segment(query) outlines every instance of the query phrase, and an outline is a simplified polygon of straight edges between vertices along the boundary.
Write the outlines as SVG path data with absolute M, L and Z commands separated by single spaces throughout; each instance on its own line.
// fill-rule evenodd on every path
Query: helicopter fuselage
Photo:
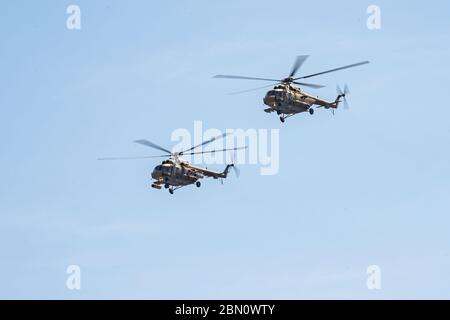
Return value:
M 152 187 L 160 190 L 163 185 L 170 193 L 179 188 L 189 185 L 194 184 L 199 188 L 201 184 L 199 180 L 205 177 L 210 177 L 214 179 L 226 179 L 230 168 L 235 166 L 232 163 L 226 166 L 223 172 L 218 172 L 195 166 L 184 160 L 177 157 L 175 159 L 171 158 L 162 162 L 161 164 L 155 167 L 151 175 L 153 180 Z
M 238 176 L 239 170 L 235 167 L 234 163 L 228 164 L 222 172 L 218 172 L 193 165 L 180 157 L 181 155 L 204 154 L 245 149 L 248 147 L 239 147 L 216 150 L 200 151 L 193 151 L 197 148 L 210 143 L 229 134 L 227 133 L 214 137 L 190 148 L 177 152 L 173 152 L 159 145 L 145 139 L 135 140 L 136 143 L 159 150 L 166 153 L 165 155 L 151 156 L 125 157 L 112 157 L 98 158 L 100 160 L 143 159 L 165 157 L 170 157 L 152 170 L 151 176 L 153 180 L 151 186 L 156 189 L 161 189 L 163 185 L 172 195 L 175 190 L 188 185 L 194 184 L 198 187 L 202 186 L 199 180 L 205 177 L 210 177 L 214 179 L 226 179 L 230 169 L 232 167 Z
M 193 170 L 183 164 L 184 163 L 179 164 L 166 160 L 162 164 L 155 167 L 151 175 L 153 179 L 157 182 L 165 184 L 171 186 L 184 186 L 188 185 L 193 184 L 203 177 L 200 173 Z
M 264 104 L 270 107 L 269 109 L 265 109 L 266 112 L 271 112 L 275 111 L 279 114 L 286 114 L 286 115 L 299 113 L 308 111 L 313 105 L 317 103 L 318 98 L 312 96 L 294 87 L 282 85 L 278 85 L 280 86 L 275 86 L 273 90 L 268 91 L 266 95 L 263 100 Z M 332 108 L 332 102 L 328 105 Z

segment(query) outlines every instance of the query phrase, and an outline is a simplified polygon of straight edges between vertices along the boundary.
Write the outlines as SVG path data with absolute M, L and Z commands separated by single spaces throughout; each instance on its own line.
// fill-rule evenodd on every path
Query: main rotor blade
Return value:
M 258 90 L 271 87 L 274 85 L 272 84 L 264 86 L 251 89 L 240 91 L 227 93 L 227 95 L 233 95 L 245 93 Z
M 211 138 L 211 139 L 201 143 L 188 149 L 184 150 L 180 152 L 179 151 L 179 155 L 181 155 L 185 154 L 186 151 L 190 151 L 196 148 L 210 143 L 218 139 L 220 139 L 229 134 L 227 133 L 223 133 L 222 135 Z
M 163 151 L 169 154 L 172 154 L 172 152 L 150 141 L 144 139 L 133 141 L 136 143 L 144 145 L 152 148 L 157 149 L 161 151 Z
M 99 158 L 96 160 L 127 160 L 142 159 L 157 158 L 162 157 L 166 157 L 169 155 L 161 155 L 157 156 L 146 156 L 128 157 L 105 157 Z
M 367 64 L 370 62 L 368 61 L 365 61 L 361 62 L 345 66 L 329 70 L 313 74 L 296 78 L 294 80 L 304 79 L 327 73 L 329 73 L 341 70 L 358 66 L 362 65 Z
M 237 79 L 250 80 L 254 80 L 271 81 L 279 82 L 282 80 L 264 78 L 250 77 L 243 76 L 229 75 L 216 75 L 212 78 L 232 79 Z
M 298 70 L 301 66 L 306 60 L 309 56 L 307 55 L 300 55 L 302 56 L 297 56 L 297 57 L 292 67 L 291 72 L 289 76 L 289 77 L 293 77 Z
M 229 148 L 219 150 L 215 150 L 203 151 L 197 152 L 183 153 L 183 155 L 203 154 L 208 153 L 213 153 L 227 151 L 234 150 L 238 150 L 247 149 L 247 146 L 243 147 Z
M 325 87 L 324 85 L 310 84 L 311 83 L 296 82 L 295 81 L 293 82 L 292 83 L 303 86 L 312 88 L 317 89 Z

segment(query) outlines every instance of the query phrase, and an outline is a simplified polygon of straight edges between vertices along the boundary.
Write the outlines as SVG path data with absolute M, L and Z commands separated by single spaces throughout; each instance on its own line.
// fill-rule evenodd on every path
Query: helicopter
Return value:
M 212 78 L 232 79 L 255 80 L 276 82 L 277 83 L 272 90 L 268 91 L 263 99 L 263 103 L 270 108 L 263 109 L 268 113 L 276 112 L 280 117 L 280 121 L 284 123 L 286 119 L 296 114 L 308 111 L 312 116 L 314 113 L 314 105 L 317 108 L 323 107 L 331 110 L 334 115 L 334 109 L 337 109 L 340 103 L 344 101 L 344 108 L 348 108 L 346 97 L 350 92 L 346 84 L 343 90 L 337 85 L 337 98 L 333 101 L 326 101 L 303 91 L 298 87 L 291 86 L 292 84 L 316 89 L 326 87 L 322 85 L 300 82 L 298 80 L 314 77 L 320 75 L 367 64 L 370 61 L 364 61 L 329 70 L 300 77 L 295 77 L 296 73 L 309 56 L 307 55 L 297 56 L 290 73 L 287 78 L 279 79 L 263 78 L 229 75 L 216 75 Z M 238 94 L 266 88 L 273 86 L 273 84 L 252 89 L 230 93 L 233 94 Z
M 194 149 L 208 144 L 218 139 L 225 137 L 227 133 L 214 137 L 208 140 L 183 151 L 176 152 L 172 152 L 150 141 L 142 139 L 133 142 L 165 152 L 167 154 L 154 156 L 126 157 L 110 157 L 100 158 L 97 160 L 119 160 L 142 159 L 168 157 L 168 159 L 163 160 L 161 164 L 155 167 L 151 174 L 153 180 L 151 186 L 156 189 L 161 189 L 163 185 L 166 190 L 167 188 L 172 195 L 174 191 L 185 186 L 193 184 L 200 188 L 201 184 L 199 180 L 205 177 L 211 177 L 214 179 L 226 179 L 231 168 L 233 169 L 237 177 L 239 176 L 239 170 L 234 163 L 228 164 L 222 172 L 218 172 L 193 165 L 180 157 L 184 155 L 188 155 L 212 153 L 227 151 L 232 151 L 246 149 L 247 147 L 243 147 L 227 148 L 219 150 L 199 151 L 193 151 Z

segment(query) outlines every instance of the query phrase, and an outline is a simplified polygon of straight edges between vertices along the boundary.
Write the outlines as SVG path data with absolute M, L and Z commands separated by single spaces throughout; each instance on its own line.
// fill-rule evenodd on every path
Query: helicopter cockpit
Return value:
M 163 164 L 155 167 L 152 173 L 152 177 L 156 179 L 157 179 L 162 176 L 170 176 L 172 172 L 172 169 L 170 165 L 164 165 L 164 161 Z
M 282 91 L 278 90 L 271 90 L 267 92 L 266 97 L 267 98 L 280 98 L 282 93 Z
M 268 91 L 264 99 L 267 103 L 265 104 L 270 104 L 276 101 L 283 100 L 285 95 L 285 91 L 279 88 L 276 87 L 272 90 Z

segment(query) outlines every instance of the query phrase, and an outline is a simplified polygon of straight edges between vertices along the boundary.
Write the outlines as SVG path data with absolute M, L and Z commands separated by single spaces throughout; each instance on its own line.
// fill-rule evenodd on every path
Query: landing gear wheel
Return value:
M 164 186 L 166 190 L 167 189 L 169 188 L 169 184 L 166 183 Z
M 280 119 L 280 120 L 283 124 L 285 122 L 285 118 L 281 116 Z
M 201 183 L 198 181 L 197 180 L 196 185 L 198 188 L 201 186 Z
M 309 112 L 311 116 L 312 115 L 314 114 L 314 109 L 313 108 L 309 108 Z
M 174 190 L 173 189 L 169 189 L 169 193 L 172 194 L 174 193 Z

